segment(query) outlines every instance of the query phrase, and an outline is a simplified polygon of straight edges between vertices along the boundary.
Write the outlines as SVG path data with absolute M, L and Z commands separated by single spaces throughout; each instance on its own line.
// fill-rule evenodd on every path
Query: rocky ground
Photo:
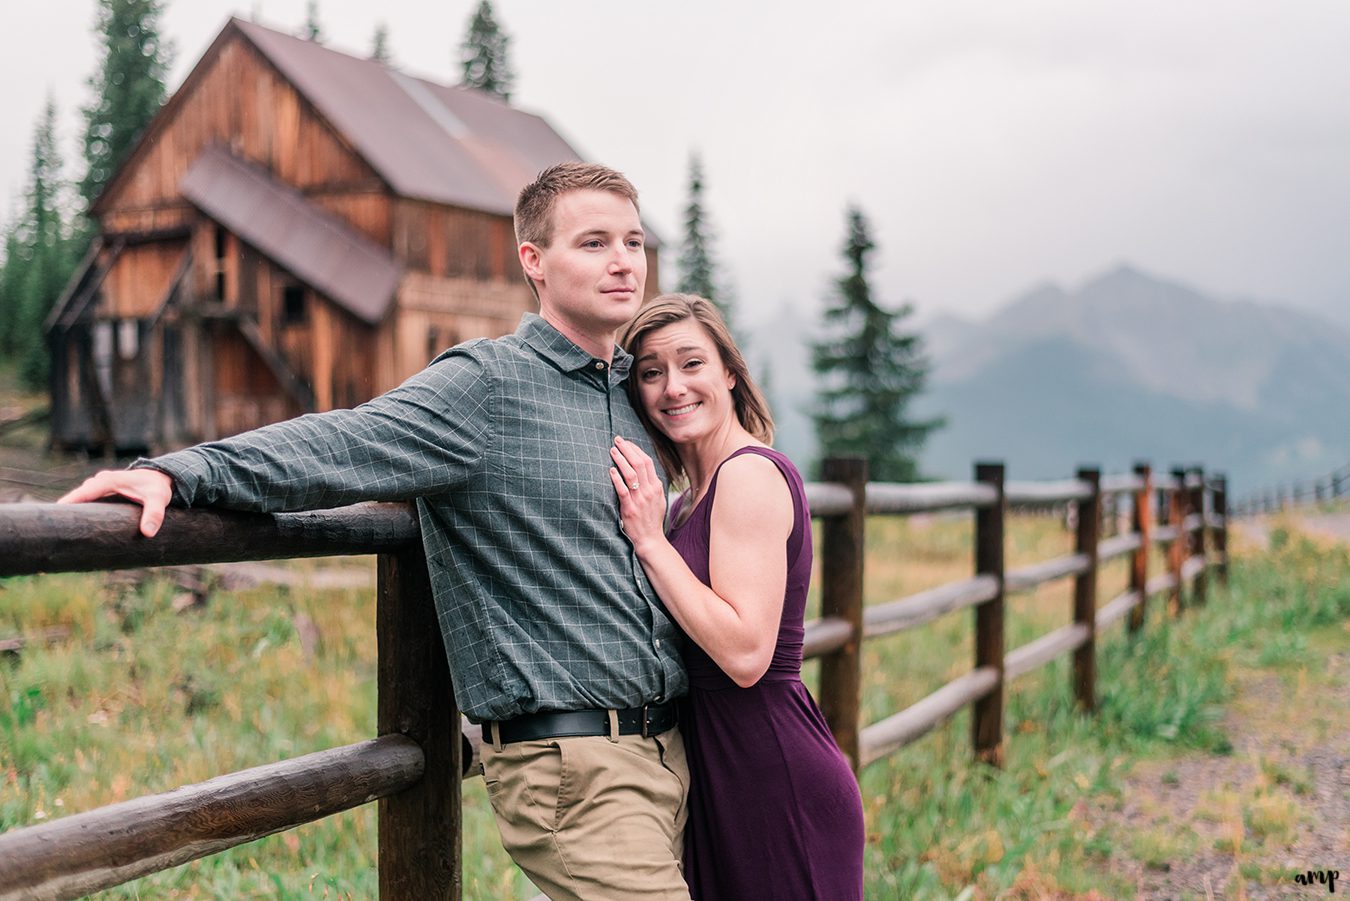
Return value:
M 1198 754 L 1137 764 L 1128 776 L 1122 797 L 1076 811 L 1103 853 L 1104 866 L 1127 879 L 1140 899 L 1257 899 L 1326 897 L 1333 893 L 1328 883 L 1300 884 L 1298 874 L 1339 872 L 1334 893 L 1350 893 L 1350 626 L 1328 639 L 1329 665 L 1319 673 L 1293 665 L 1271 670 L 1244 671 L 1223 722 L 1233 747 L 1229 755 Z M 1350 514 L 1310 516 L 1307 530 L 1331 539 L 1350 540 Z M 1264 533 L 1256 529 L 1247 540 L 1261 540 Z

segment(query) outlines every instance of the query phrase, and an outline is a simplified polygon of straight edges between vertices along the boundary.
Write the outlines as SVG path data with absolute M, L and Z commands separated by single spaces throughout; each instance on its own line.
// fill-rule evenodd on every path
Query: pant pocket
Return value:
M 557 741 L 537 741 L 513 743 L 484 759 L 484 777 L 490 801 L 503 832 L 503 842 L 509 841 L 508 831 L 528 842 L 536 841 L 538 832 L 553 832 L 557 826 L 560 802 L 560 780 L 563 774 L 562 754 Z

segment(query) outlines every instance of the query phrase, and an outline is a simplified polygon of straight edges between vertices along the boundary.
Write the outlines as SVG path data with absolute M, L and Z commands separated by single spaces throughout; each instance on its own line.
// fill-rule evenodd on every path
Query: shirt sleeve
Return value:
M 369 500 L 405 500 L 444 492 L 466 484 L 483 461 L 493 436 L 493 392 L 490 371 L 470 347 L 452 349 L 395 389 L 353 409 L 307 415 L 151 459 L 138 460 L 133 466 L 161 470 L 173 479 L 176 500 L 187 505 L 214 505 L 243 510 L 273 512 L 336 507 Z

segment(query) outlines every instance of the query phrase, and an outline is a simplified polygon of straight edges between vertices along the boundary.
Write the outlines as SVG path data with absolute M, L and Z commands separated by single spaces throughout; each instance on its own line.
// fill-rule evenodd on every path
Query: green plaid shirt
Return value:
M 607 450 L 619 434 L 654 452 L 622 386 L 633 359 L 617 348 L 612 366 L 578 348 L 539 317 L 528 313 L 514 335 L 495 340 L 475 340 L 450 349 L 401 386 L 357 408 L 309 415 L 135 464 L 169 473 L 179 502 L 269 512 L 333 507 L 369 500 L 416 499 L 436 606 L 459 704 L 474 720 L 501 719 L 543 710 L 632 707 L 681 695 L 688 685 L 677 645 L 680 635 L 650 586 L 620 524 Z

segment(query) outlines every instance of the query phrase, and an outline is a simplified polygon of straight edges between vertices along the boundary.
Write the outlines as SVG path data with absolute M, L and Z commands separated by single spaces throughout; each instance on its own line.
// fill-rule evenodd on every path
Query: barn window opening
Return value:
M 283 287 L 282 298 L 282 320 L 284 325 L 295 325 L 304 323 L 306 319 L 306 309 L 304 289 L 299 285 L 287 285 Z
M 135 359 L 139 350 L 139 324 L 137 320 L 132 318 L 118 320 L 117 329 L 117 338 L 116 342 L 118 355 L 124 361 Z
M 214 242 L 215 270 L 214 283 L 216 299 L 221 302 L 225 301 L 227 292 L 227 282 L 226 278 L 227 266 L 226 256 L 227 250 L 227 234 L 224 228 L 217 224 L 214 229 Z

